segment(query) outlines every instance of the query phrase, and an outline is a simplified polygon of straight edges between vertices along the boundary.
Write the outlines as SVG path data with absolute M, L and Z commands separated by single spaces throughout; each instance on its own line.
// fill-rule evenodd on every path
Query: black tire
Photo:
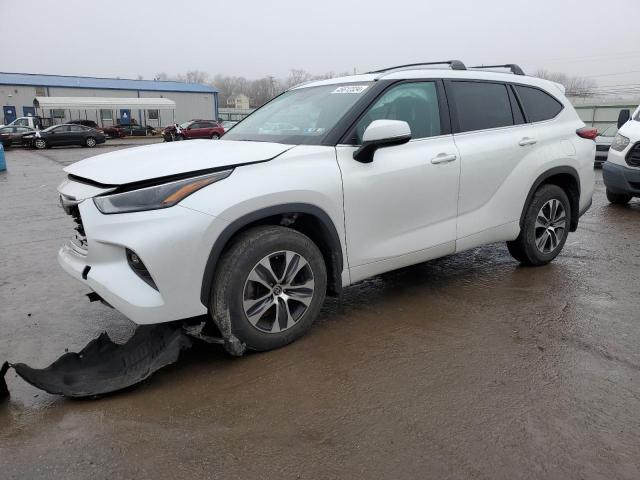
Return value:
M 95 138 L 93 137 L 87 137 L 85 140 L 83 147 L 84 146 L 85 146 L 89 148 L 93 148 L 96 146 L 97 142 Z
M 606 195 L 609 202 L 616 205 L 627 205 L 632 198 L 632 195 L 620 194 L 612 192 L 608 189 L 606 189 Z
M 174 140 L 177 141 L 181 141 L 185 140 L 185 137 L 181 134 L 177 134 L 179 135 L 175 135 Z
M 220 135 L 219 135 L 216 133 L 215 133 L 211 135 L 211 140 L 216 140 L 220 139 Z
M 563 189 L 556 185 L 547 184 L 542 186 L 536 191 L 527 207 L 521 232 L 516 240 L 507 242 L 507 246 L 512 257 L 524 265 L 537 266 L 548 264 L 559 254 L 565 243 L 569 233 L 571 214 L 571 206 L 567 195 Z M 536 245 L 536 232 L 540 233 L 540 227 L 536 228 L 536 222 L 543 207 L 553 200 L 558 200 L 564 209 L 564 225 L 560 235 L 553 237 L 558 239 L 557 245 L 551 249 L 551 240 L 545 241 L 543 245 L 543 250 L 548 246 L 550 251 L 543 251 Z M 557 226 L 553 231 L 560 230 Z M 544 229 L 540 237 L 544 235 Z M 549 238 L 548 232 L 545 238 Z
M 230 325 L 232 334 L 250 349 L 264 351 L 281 347 L 292 342 L 307 332 L 318 315 L 325 298 L 327 280 L 324 259 L 318 247 L 306 236 L 292 229 L 279 226 L 259 226 L 246 231 L 239 235 L 222 255 L 215 276 L 211 294 L 210 311 L 215 323 L 219 325 Z M 277 260 L 278 252 L 289 251 L 299 255 L 308 263 L 314 283 L 313 292 L 308 306 L 291 326 L 276 333 L 271 333 L 260 327 L 262 320 L 255 325 L 250 322 L 244 308 L 245 290 L 250 284 L 248 278 L 258 263 L 270 255 Z M 272 315 L 275 320 L 277 310 L 275 304 L 262 313 L 268 324 Z M 285 314 L 301 306 L 293 299 L 293 306 L 286 300 Z M 267 296 L 277 303 L 282 301 L 274 297 L 275 287 L 271 291 L 265 290 Z
M 48 146 L 47 142 L 43 139 L 36 139 L 33 144 L 36 149 L 44 149 L 48 148 Z

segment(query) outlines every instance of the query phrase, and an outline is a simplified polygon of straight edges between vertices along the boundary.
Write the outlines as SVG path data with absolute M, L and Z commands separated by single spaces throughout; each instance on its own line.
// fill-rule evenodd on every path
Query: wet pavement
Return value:
M 97 400 L 68 400 L 36 390 L 9 372 L 10 401 L 0 405 L 0 478 L 239 478 L 324 478 L 640 479 L 640 244 L 640 200 L 625 208 L 607 205 L 600 173 L 594 203 L 554 264 L 538 268 L 521 268 L 510 258 L 504 244 L 488 246 L 374 278 L 345 290 L 342 300 L 330 299 L 311 332 L 293 345 L 274 352 L 230 358 L 218 347 L 197 347 L 137 388 Z M 132 334 L 132 324 L 119 313 L 83 298 L 88 291 L 58 268 L 55 252 L 71 231 L 71 221 L 57 205 L 55 189 L 62 177 L 61 166 L 87 156 L 129 146 L 125 141 L 90 150 L 79 148 L 7 152 L 8 172 L 0 176 L 0 358 L 46 366 L 67 349 L 76 351 L 104 330 L 121 342 Z

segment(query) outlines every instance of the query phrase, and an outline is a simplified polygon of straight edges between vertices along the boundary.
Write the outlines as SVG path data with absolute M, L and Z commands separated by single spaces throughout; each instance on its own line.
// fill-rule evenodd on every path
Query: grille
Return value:
M 596 145 L 596 150 L 599 151 L 608 151 L 610 148 L 610 146 L 608 145 Z
M 88 244 L 84 228 L 77 201 L 73 198 L 62 195 L 60 195 L 60 202 L 65 212 L 73 218 L 75 225 L 71 238 L 68 242 L 68 246 L 74 250 L 77 253 L 83 256 L 87 256 L 87 250 Z
M 640 167 L 640 141 L 631 148 L 626 157 L 626 161 L 628 165 L 636 167 Z

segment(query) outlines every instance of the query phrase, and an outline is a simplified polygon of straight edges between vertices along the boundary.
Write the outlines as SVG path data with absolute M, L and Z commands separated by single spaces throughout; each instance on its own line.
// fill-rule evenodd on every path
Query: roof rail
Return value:
M 373 71 L 367 72 L 368 74 L 385 73 L 394 70 L 412 67 L 431 65 L 437 65 L 448 64 L 452 70 L 466 70 L 466 66 L 461 61 L 457 60 L 449 60 L 447 61 L 429 62 L 425 62 L 409 64 L 401 65 Z
M 470 67 L 470 68 L 475 69 L 501 68 L 509 68 L 512 74 L 524 76 L 525 74 L 523 70 L 518 65 L 514 64 L 504 64 L 502 65 L 486 65 Z

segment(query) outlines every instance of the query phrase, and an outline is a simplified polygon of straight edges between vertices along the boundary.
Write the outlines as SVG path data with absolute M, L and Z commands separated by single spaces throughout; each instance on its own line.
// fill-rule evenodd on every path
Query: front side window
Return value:
M 529 122 L 537 122 L 551 119 L 558 115 L 563 108 L 562 104 L 550 95 L 536 88 L 516 85 L 515 88 L 522 103 Z
M 455 109 L 458 120 L 460 132 L 474 131 L 515 125 L 507 88 L 504 84 L 484 82 L 462 81 L 453 81 L 452 87 Z
M 436 86 L 435 82 L 414 82 L 400 84 L 389 89 L 376 101 L 359 121 L 356 127 L 355 140 L 357 144 L 361 143 L 364 132 L 369 124 L 375 120 L 387 119 L 404 121 L 408 123 L 411 130 L 412 139 L 417 139 L 440 135 L 441 133 L 440 116 Z
M 27 118 L 23 118 L 16 120 L 13 124 L 13 125 L 18 126 L 28 126 L 29 124 L 29 122 Z
M 373 82 L 362 82 L 355 84 L 336 84 L 299 88 L 287 91 L 256 111 L 223 136 L 225 140 L 245 140 L 297 144 L 320 145 L 326 136 L 340 120 L 366 93 Z

